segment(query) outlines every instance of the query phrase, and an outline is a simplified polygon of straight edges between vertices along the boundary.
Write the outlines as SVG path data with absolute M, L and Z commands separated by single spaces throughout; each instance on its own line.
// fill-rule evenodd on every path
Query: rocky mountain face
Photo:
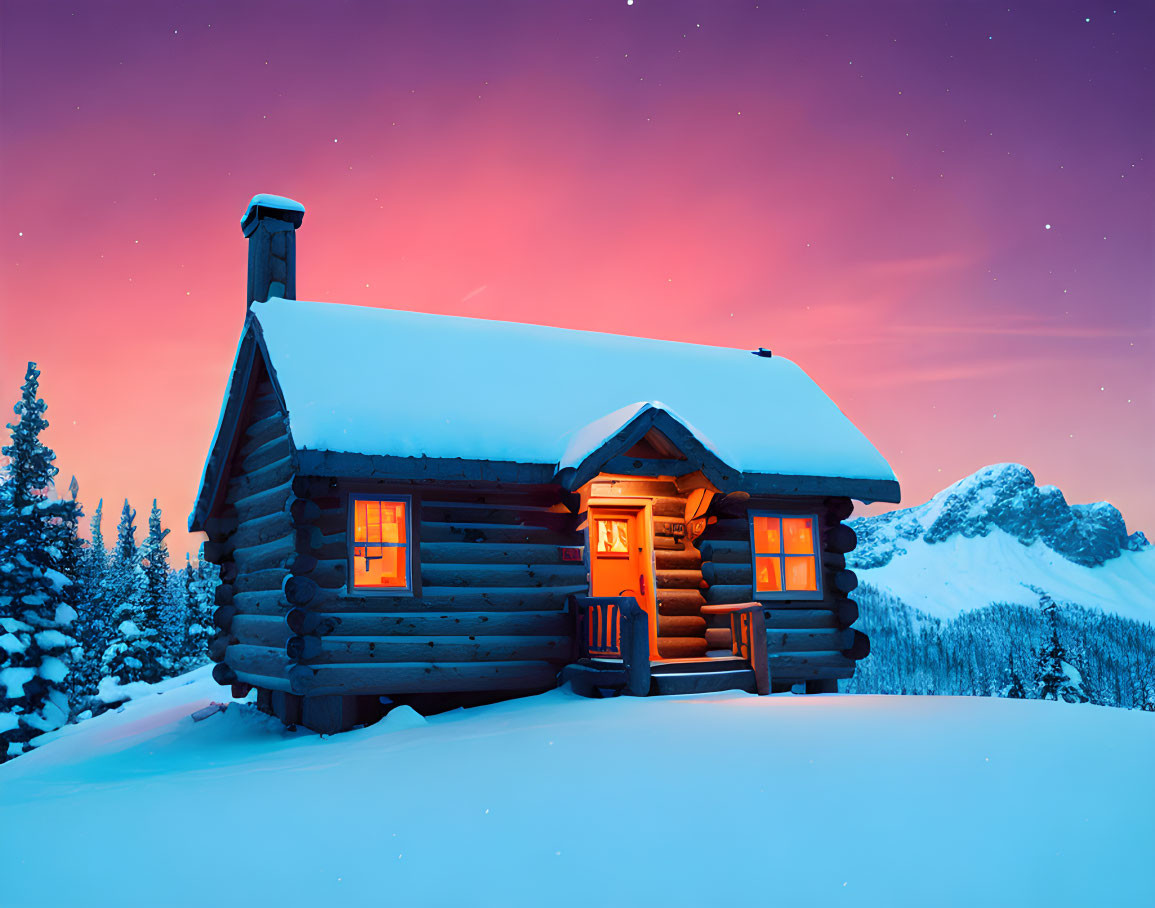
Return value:
M 989 535 L 997 527 L 1029 546 L 1040 539 L 1050 550 L 1079 565 L 1092 566 L 1103 564 L 1126 550 L 1138 551 L 1150 545 L 1142 532 L 1128 533 L 1119 509 L 1106 502 L 1070 506 L 1057 486 L 1037 486 L 1033 474 L 1022 464 L 999 464 L 988 466 L 942 490 L 924 504 L 871 517 L 861 517 L 848 521 L 858 535 L 858 547 L 847 559 L 854 567 L 865 569 L 881 567 L 906 551 L 905 543 L 920 539 L 931 545 L 959 536 L 970 538 Z

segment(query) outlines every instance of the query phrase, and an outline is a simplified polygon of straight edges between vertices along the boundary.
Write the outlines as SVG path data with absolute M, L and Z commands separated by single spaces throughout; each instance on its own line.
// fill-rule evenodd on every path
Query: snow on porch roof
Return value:
M 557 465 L 596 445 L 595 428 L 602 423 L 608 435 L 620 427 L 622 413 L 652 401 L 687 422 L 697 438 L 728 466 L 743 473 L 813 476 L 894 482 L 894 473 L 872 444 L 802 370 L 787 358 L 752 356 L 750 351 L 481 319 L 275 298 L 251 306 L 287 409 L 295 449 L 359 454 L 462 459 Z

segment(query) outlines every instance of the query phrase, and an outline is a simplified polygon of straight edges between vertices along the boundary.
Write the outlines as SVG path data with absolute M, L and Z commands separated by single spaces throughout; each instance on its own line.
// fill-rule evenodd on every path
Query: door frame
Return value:
M 589 573 L 589 589 L 592 596 L 594 554 L 592 532 L 592 523 L 595 509 L 611 509 L 635 511 L 638 515 L 638 524 L 643 549 L 641 557 L 647 580 L 646 594 L 639 604 L 648 615 L 649 654 L 651 662 L 658 660 L 657 629 L 656 571 L 653 544 L 653 529 L 652 498 L 607 496 L 589 499 L 586 512 L 586 537 L 588 558 L 587 565 Z

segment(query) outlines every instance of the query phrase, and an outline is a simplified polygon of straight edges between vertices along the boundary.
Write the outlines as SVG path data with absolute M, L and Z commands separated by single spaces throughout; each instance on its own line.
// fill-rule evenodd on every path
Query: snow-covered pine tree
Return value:
M 77 502 L 58 498 L 53 493 L 53 481 L 58 471 L 54 453 L 39 437 L 48 426 L 45 402 L 38 396 L 40 371 L 29 362 L 19 402 L 13 408 L 19 420 L 8 425 L 12 442 L 1 450 L 8 461 L 0 491 L 0 745 L 0 760 L 24 751 L 33 737 L 66 724 L 71 710 L 65 685 L 75 641 L 67 634 L 77 614 L 68 602 L 69 577 L 64 573 L 68 536 L 77 519 Z
M 188 591 L 189 617 L 188 631 L 183 654 L 187 663 L 191 667 L 203 664 L 207 661 L 207 652 L 208 642 L 214 632 L 212 618 L 215 607 L 215 590 L 218 583 L 217 568 L 204 559 L 202 543 L 195 568 L 188 569 L 190 578 Z
M 148 628 L 141 628 L 138 621 L 147 582 L 139 560 L 139 553 L 135 540 L 135 512 L 126 498 L 117 530 L 117 541 L 108 565 L 104 593 L 112 609 L 109 643 L 102 656 L 102 680 L 100 686 L 101 696 L 107 700 L 116 699 L 115 686 L 143 680 L 147 668 L 141 655 L 148 657 L 151 642 L 147 634 Z
M 114 565 L 126 593 L 117 608 L 113 638 L 103 657 L 103 667 L 106 675 L 122 684 L 140 681 L 154 683 L 170 675 L 172 666 L 161 630 L 161 613 L 165 606 L 168 583 L 168 555 L 165 540 L 168 531 L 161 528 L 160 512 L 155 500 L 150 515 L 148 536 L 137 554 L 134 537 L 135 529 L 132 522 L 135 515 L 126 501 L 122 516 Z M 102 683 L 105 694 L 112 690 Z
M 103 502 L 101 498 L 90 520 L 91 543 L 83 552 L 80 575 L 81 594 L 78 600 L 78 618 L 74 632 L 82 646 L 82 657 L 74 662 L 73 670 L 76 675 L 72 688 L 83 696 L 90 696 L 95 693 L 101 676 L 101 662 L 104 651 L 108 644 L 111 609 L 106 593 L 109 554 L 105 546 L 102 528 L 102 510 Z
M 1040 597 L 1041 608 L 1049 623 L 1050 629 L 1050 640 L 1040 651 L 1038 671 L 1038 699 L 1062 700 L 1066 702 L 1087 702 L 1089 698 L 1079 672 L 1068 660 L 1058 632 L 1058 607 L 1050 596 L 1044 593 Z

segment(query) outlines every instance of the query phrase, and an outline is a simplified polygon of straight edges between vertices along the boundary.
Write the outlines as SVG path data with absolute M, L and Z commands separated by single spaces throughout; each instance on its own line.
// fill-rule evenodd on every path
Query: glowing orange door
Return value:
M 591 505 L 589 509 L 589 526 L 591 585 L 591 596 L 632 596 L 649 616 L 651 658 L 656 658 L 656 628 L 652 568 L 652 556 L 644 508 L 612 507 Z

